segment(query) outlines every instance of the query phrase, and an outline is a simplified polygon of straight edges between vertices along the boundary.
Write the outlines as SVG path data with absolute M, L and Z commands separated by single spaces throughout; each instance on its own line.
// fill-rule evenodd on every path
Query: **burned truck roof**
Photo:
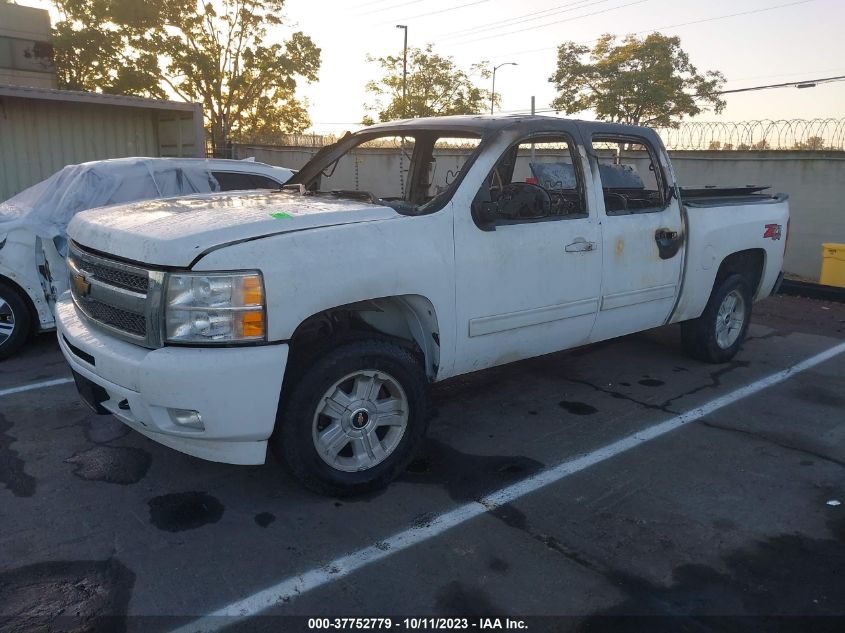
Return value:
M 518 129 L 527 133 L 538 132 L 569 131 L 575 126 L 589 129 L 592 134 L 635 134 L 649 137 L 656 136 L 651 128 L 624 124 L 582 120 L 541 115 L 509 114 L 511 115 L 460 115 L 407 119 L 375 124 L 362 129 L 355 134 L 383 133 L 388 132 L 407 133 L 413 130 L 449 130 L 484 136 L 492 132 L 514 129 Z

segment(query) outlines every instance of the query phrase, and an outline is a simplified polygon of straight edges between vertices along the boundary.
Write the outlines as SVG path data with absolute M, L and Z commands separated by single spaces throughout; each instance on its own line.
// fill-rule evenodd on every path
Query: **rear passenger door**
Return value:
M 671 314 L 680 290 L 684 255 L 684 239 L 681 213 L 667 157 L 660 146 L 652 139 L 634 135 L 598 133 L 590 128 L 581 131 L 588 146 L 595 194 L 602 216 L 603 263 L 601 302 L 591 340 L 597 341 L 663 325 Z

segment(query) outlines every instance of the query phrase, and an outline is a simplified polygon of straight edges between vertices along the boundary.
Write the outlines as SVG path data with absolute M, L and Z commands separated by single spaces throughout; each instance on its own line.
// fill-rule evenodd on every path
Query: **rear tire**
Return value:
M 27 305 L 16 289 L 0 280 L 0 361 L 17 352 L 27 339 L 31 329 L 31 315 Z
M 739 350 L 745 338 L 750 322 L 752 307 L 752 296 L 748 282 L 742 275 L 734 274 L 722 280 L 714 289 L 703 313 L 699 318 L 681 323 L 682 343 L 687 354 L 698 360 L 711 363 L 725 363 L 732 359 Z
M 286 380 L 274 434 L 270 440 L 271 447 L 297 480 L 312 491 L 329 496 L 345 496 L 363 493 L 383 488 L 406 469 L 427 430 L 427 380 L 422 364 L 412 351 L 392 341 L 368 338 L 339 345 L 313 360 L 299 372 L 292 368 L 293 378 Z

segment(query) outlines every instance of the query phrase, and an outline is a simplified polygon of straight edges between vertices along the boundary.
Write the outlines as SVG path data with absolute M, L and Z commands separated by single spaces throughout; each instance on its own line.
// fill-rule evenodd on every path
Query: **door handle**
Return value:
M 573 243 L 566 245 L 565 252 L 569 253 L 582 252 L 588 252 L 596 249 L 596 244 L 593 242 L 588 242 L 582 237 L 575 238 Z
M 666 260 L 670 259 L 676 255 L 684 241 L 678 231 L 673 230 L 666 228 L 660 228 L 655 231 L 655 240 L 660 258 Z
M 655 233 L 655 238 L 658 242 L 662 242 L 667 243 L 677 239 L 678 237 L 678 232 L 668 229 L 662 228 L 664 229 L 658 229 Z

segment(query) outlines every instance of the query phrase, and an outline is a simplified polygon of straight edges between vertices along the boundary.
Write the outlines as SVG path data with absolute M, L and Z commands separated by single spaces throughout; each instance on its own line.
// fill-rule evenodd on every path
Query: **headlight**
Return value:
M 260 271 L 242 273 L 185 273 L 168 275 L 166 288 L 165 315 L 165 328 L 166 340 L 170 342 L 215 343 L 241 342 L 265 340 L 266 334 L 265 306 L 263 280 Z

